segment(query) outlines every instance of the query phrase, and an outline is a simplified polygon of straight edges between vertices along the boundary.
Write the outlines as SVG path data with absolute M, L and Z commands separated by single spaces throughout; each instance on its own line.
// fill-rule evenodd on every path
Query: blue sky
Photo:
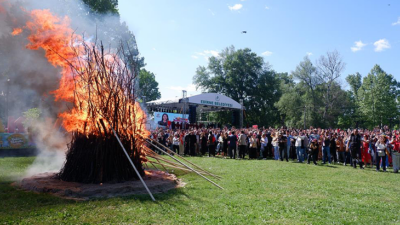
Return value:
M 347 64 L 341 78 L 344 89 L 346 87 L 345 76 L 359 71 L 365 77 L 376 63 L 400 82 L 400 1 L 390 0 L 385 1 L 361 0 L 302 0 L 268 0 L 238 0 L 234 1 L 212 0 L 119 0 L 119 8 L 122 20 L 125 21 L 136 37 L 139 50 L 147 64 L 146 69 L 155 73 L 163 99 L 171 98 L 182 95 L 181 89 L 187 89 L 189 96 L 197 93 L 192 83 L 192 78 L 198 65 L 207 65 L 207 58 L 214 55 L 226 47 L 233 45 L 238 49 L 247 47 L 264 58 L 276 72 L 292 72 L 307 53 L 313 62 L 328 51 L 338 50 Z M 245 30 L 248 34 L 241 34 Z

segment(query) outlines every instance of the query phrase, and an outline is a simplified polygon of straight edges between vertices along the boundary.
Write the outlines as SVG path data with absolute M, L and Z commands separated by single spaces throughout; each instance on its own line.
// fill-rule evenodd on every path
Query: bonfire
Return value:
M 65 164 L 56 177 L 64 181 L 97 184 L 110 182 L 115 183 L 140 179 L 153 199 L 154 199 L 142 179 L 145 174 L 144 167 L 153 166 L 157 171 L 160 167 L 167 171 L 167 167 L 191 171 L 196 173 L 220 188 L 221 187 L 203 175 L 208 175 L 220 178 L 182 158 L 176 158 L 167 147 L 148 139 L 150 133 L 146 128 L 146 115 L 137 101 L 136 93 L 138 68 L 129 50 L 124 48 L 122 44 L 116 49 L 105 49 L 101 41 L 88 42 L 83 36 L 74 33 L 70 27 L 68 18 L 61 19 L 53 14 L 48 10 L 34 10 L 27 13 L 28 20 L 24 26 L 14 28 L 12 35 L 18 35 L 24 32 L 29 32 L 27 48 L 32 50 L 43 49 L 50 64 L 61 68 L 61 76 L 59 88 L 52 92 L 56 101 L 66 102 L 70 109 L 57 115 L 62 121 L 63 128 L 72 135 L 72 139 L 68 146 Z M 148 147 L 153 147 L 171 157 L 172 161 L 160 156 Z M 199 171 L 192 168 L 196 167 Z

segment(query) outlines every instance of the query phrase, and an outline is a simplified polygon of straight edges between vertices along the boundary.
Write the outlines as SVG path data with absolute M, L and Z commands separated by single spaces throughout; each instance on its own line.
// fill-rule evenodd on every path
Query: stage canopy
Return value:
M 159 111 L 164 109 L 181 111 L 185 105 L 185 99 L 186 101 L 186 107 L 194 106 L 199 109 L 203 112 L 217 111 L 234 110 L 238 110 L 242 109 L 240 104 L 234 100 L 224 95 L 216 93 L 204 93 L 192 96 L 185 98 L 180 98 L 165 100 L 159 100 L 151 101 L 146 103 L 148 108 L 154 111 Z

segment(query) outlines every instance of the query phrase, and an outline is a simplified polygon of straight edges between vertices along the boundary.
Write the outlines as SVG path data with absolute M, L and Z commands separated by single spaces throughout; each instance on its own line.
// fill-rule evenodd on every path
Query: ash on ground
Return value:
M 42 173 L 23 179 L 21 182 L 13 184 L 24 190 L 31 191 L 38 193 L 49 193 L 63 198 L 77 200 L 86 200 L 100 198 L 109 198 L 121 196 L 125 196 L 143 194 L 148 194 L 140 180 L 131 181 L 127 181 L 120 183 L 85 184 L 83 183 L 69 182 L 63 181 L 56 177 L 56 173 Z M 158 193 L 164 193 L 171 189 L 183 187 L 187 185 L 175 176 L 175 175 L 167 173 L 163 171 L 150 170 L 146 170 L 146 174 L 143 179 L 150 190 L 153 194 Z

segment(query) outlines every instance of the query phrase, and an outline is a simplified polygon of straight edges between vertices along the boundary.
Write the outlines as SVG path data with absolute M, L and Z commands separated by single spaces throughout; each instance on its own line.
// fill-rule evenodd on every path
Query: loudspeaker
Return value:
M 190 105 L 189 108 L 189 123 L 197 123 L 196 108 L 196 106 L 194 106 Z

